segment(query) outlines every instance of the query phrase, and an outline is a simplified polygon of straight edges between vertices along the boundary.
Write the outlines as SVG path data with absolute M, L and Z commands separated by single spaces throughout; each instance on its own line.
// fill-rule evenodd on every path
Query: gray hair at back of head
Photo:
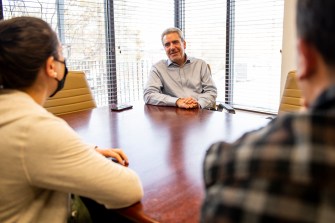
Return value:
M 182 31 L 179 28 L 173 27 L 169 28 L 166 29 L 166 31 L 165 29 L 161 35 L 161 41 L 164 46 L 164 44 L 163 39 L 165 35 L 172 33 L 177 33 L 182 41 L 185 41 L 184 35 Z

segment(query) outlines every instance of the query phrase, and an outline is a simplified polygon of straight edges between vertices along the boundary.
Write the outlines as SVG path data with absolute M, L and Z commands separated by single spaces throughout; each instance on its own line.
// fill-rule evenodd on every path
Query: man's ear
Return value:
M 55 69 L 55 61 L 53 56 L 51 56 L 47 59 L 46 64 L 46 68 L 45 66 L 46 74 L 50 77 L 55 78 L 57 77 L 57 73 Z
M 298 39 L 297 42 L 298 63 L 297 76 L 299 79 L 303 79 L 314 73 L 317 67 L 317 53 L 313 45 L 310 44 L 306 41 L 302 39 Z
M 186 49 L 186 41 L 184 39 L 183 46 L 184 44 L 184 49 Z

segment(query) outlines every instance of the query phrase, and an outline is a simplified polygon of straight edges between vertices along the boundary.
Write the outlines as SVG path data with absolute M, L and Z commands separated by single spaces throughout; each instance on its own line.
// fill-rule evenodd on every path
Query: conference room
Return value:
M 61 43 L 69 72 L 64 89 L 46 102 L 45 107 L 50 112 L 63 119 L 88 143 L 94 143 L 101 147 L 122 148 L 129 158 L 129 167 L 138 174 L 143 184 L 144 196 L 141 202 L 129 208 L 124 216 L 120 216 L 120 222 L 180 222 L 187 223 L 199 222 L 201 205 L 205 195 L 203 179 L 203 162 L 207 149 L 214 143 L 220 141 L 233 142 L 246 132 L 263 127 L 279 114 L 279 110 L 284 106 L 288 112 L 301 109 L 299 105 L 291 105 L 291 99 L 284 100 L 286 80 L 290 72 L 293 76 L 296 69 L 294 16 L 296 0 L 228 0 L 224 1 L 184 0 L 167 1 L 129 0 L 42 0 L 22 1 L 0 0 L 1 9 L 0 20 L 23 15 L 41 18 L 50 24 L 57 34 Z M 204 60 L 208 63 L 218 91 L 217 104 L 227 104 L 234 108 L 234 112 L 202 109 L 185 109 L 164 106 L 146 105 L 143 100 L 143 92 L 152 64 L 166 57 L 160 38 L 162 31 L 169 27 L 178 27 L 183 31 L 187 44 L 186 53 Z M 299 95 L 293 101 L 300 102 Z

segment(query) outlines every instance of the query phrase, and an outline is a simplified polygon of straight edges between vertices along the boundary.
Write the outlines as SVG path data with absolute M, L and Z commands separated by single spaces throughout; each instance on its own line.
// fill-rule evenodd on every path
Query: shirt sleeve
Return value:
M 70 193 L 91 198 L 104 205 L 108 208 L 120 208 L 128 206 L 139 201 L 143 195 L 143 189 L 139 178 L 135 172 L 129 168 L 123 166 L 110 161 L 94 150 L 92 146 L 83 142 L 70 126 L 64 121 L 58 118 L 42 117 L 38 117 L 25 132 L 28 139 L 28 144 L 22 150 L 22 162 L 28 179 L 31 185 L 42 188 Z
M 210 70 L 205 62 L 203 62 L 202 66 L 203 70 L 202 68 L 203 73 L 201 75 L 202 77 L 201 82 L 203 91 L 198 97 L 198 102 L 202 108 L 211 108 L 215 106 L 216 102 L 217 93 L 217 89 L 215 84 L 212 78 L 212 75 Z
M 176 102 L 179 98 L 175 97 L 162 93 L 163 84 L 159 74 L 158 70 L 154 65 L 151 69 L 148 79 L 147 83 L 144 90 L 144 100 L 146 104 L 156 105 L 167 106 L 176 106 Z

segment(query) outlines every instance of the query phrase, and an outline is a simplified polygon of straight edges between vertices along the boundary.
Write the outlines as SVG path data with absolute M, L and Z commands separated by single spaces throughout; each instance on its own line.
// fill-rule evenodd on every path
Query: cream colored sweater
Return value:
M 143 195 L 142 185 L 136 173 L 130 169 L 114 163 L 99 154 L 88 144 L 84 143 L 74 131 L 61 119 L 56 117 L 34 102 L 30 96 L 22 92 L 13 90 L 0 90 L 0 222 L 13 222 L 22 223 L 32 222 L 36 223 L 43 222 L 66 222 L 68 211 L 68 194 L 71 193 L 91 198 L 104 205 L 108 208 L 120 208 L 128 206 L 140 200 Z

